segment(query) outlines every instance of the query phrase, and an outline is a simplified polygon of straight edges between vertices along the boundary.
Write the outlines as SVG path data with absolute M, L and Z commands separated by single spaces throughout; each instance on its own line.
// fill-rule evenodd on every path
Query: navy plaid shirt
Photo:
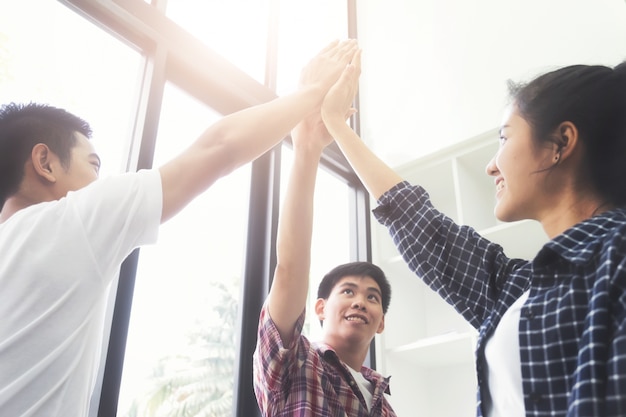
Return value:
M 526 416 L 626 417 L 626 209 L 615 209 L 580 223 L 546 244 L 532 261 L 507 258 L 500 246 L 482 237 L 472 228 L 455 224 L 452 220 L 433 208 L 426 190 L 403 181 L 383 195 L 374 213 L 379 222 L 386 226 L 405 261 L 422 280 L 456 309 L 470 323 L 479 330 L 477 351 L 478 393 L 478 416 L 482 415 L 481 401 L 488 401 L 484 353 L 485 340 L 490 337 L 505 311 L 527 290 L 531 292 L 521 311 L 519 330 L 520 355 Z

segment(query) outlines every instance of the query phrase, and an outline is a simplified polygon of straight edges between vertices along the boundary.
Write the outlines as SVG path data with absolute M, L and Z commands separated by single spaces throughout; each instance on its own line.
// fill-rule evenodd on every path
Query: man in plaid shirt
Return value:
M 373 337 L 384 330 L 384 317 L 390 301 L 390 286 L 383 272 L 376 266 L 367 262 L 354 262 L 338 266 L 326 275 L 320 285 L 315 310 L 317 317 L 323 322 L 324 336 L 321 344 L 312 343 L 301 334 L 308 290 L 313 211 L 313 198 L 317 168 L 323 150 L 332 140 L 317 113 L 302 121 L 292 132 L 294 148 L 294 162 L 279 224 L 277 244 L 277 265 L 270 293 L 261 313 L 257 346 L 254 356 L 254 387 L 260 408 L 265 416 L 334 417 L 396 416 L 384 395 L 388 390 L 389 380 L 363 365 Z M 356 68 L 352 65 L 345 70 L 348 74 Z

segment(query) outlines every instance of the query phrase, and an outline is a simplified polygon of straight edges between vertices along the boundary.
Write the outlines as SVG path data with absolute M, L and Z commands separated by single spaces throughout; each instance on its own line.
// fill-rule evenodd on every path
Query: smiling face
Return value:
M 375 334 L 384 331 L 384 317 L 380 287 L 375 280 L 368 276 L 347 276 L 340 279 L 333 288 L 327 299 L 318 299 L 316 305 L 316 312 L 319 319 L 323 320 L 324 336 L 324 342 L 337 349 L 347 346 L 367 349 Z
M 525 219 L 531 219 L 540 220 L 550 201 L 554 195 L 551 190 L 551 183 L 548 179 L 550 169 L 555 164 L 553 147 L 548 144 L 541 146 L 537 145 L 533 139 L 531 126 L 517 112 L 515 106 L 511 106 L 505 113 L 500 133 L 500 148 L 486 167 L 487 174 L 494 177 L 496 190 L 496 204 L 494 212 L 497 218 L 502 221 L 513 221 Z

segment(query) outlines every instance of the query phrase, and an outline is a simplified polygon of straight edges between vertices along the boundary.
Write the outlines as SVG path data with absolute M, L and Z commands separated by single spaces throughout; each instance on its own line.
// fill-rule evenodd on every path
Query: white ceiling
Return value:
M 363 59 L 360 93 L 361 136 L 376 153 L 392 166 L 399 165 L 461 140 L 470 138 L 498 126 L 507 97 L 506 80 L 524 81 L 539 73 L 560 66 L 579 63 L 615 65 L 626 58 L 626 2 L 618 0 L 363 0 L 358 3 L 358 30 Z

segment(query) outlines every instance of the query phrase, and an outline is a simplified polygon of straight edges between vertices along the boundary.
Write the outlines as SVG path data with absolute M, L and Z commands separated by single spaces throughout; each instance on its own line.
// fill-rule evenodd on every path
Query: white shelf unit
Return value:
M 392 284 L 392 302 L 386 317 L 384 332 L 377 338 L 377 364 L 381 373 L 392 376 L 390 401 L 399 416 L 423 417 L 471 417 L 475 415 L 476 383 L 474 352 L 477 332 L 449 305 L 415 276 L 401 258 L 386 229 L 373 219 L 372 235 L 373 261 L 384 269 Z M 486 174 L 486 166 L 498 149 L 498 133 L 495 129 L 397 168 L 402 177 L 412 183 L 421 185 L 428 191 L 434 206 L 460 224 L 470 225 L 484 236 L 501 245 L 509 257 L 532 258 L 546 241 L 547 237 L 538 223 L 529 221 L 506 223 L 498 221 L 493 214 L 495 202 L 495 187 L 493 178 Z

